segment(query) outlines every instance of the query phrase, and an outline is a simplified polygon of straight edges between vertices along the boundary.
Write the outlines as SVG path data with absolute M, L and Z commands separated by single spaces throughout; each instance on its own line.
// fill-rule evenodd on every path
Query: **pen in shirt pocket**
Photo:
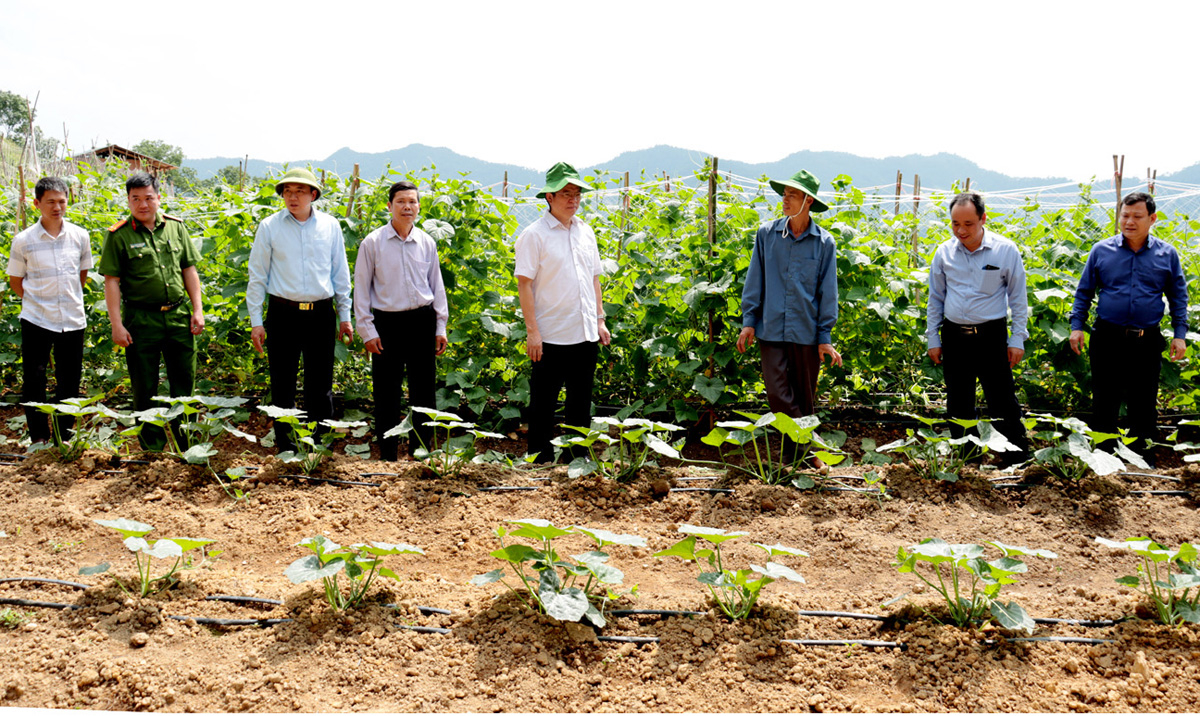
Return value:
M 983 266 L 983 270 L 988 271 L 999 270 L 999 267 L 990 264 Z

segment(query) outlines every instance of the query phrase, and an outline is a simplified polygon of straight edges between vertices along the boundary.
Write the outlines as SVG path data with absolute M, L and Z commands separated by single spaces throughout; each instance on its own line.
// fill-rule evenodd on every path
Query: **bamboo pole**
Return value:
M 359 164 L 356 163 L 353 170 L 350 191 L 346 213 L 346 217 L 349 218 L 353 210 L 354 206 L 356 192 L 359 184 Z
M 717 157 L 712 156 L 708 184 L 708 255 L 709 259 L 707 269 L 709 284 L 713 281 L 712 270 L 716 232 L 717 188 L 718 166 L 719 161 Z M 708 312 L 708 339 L 710 344 L 716 343 L 714 313 L 711 306 Z M 715 350 L 709 357 L 706 375 L 711 378 L 715 375 Z M 709 410 L 709 431 L 715 426 L 715 411 Z
M 508 174 L 507 170 L 504 172 L 504 176 L 502 190 L 502 198 L 507 198 L 508 194 Z
M 619 264 L 621 257 L 624 243 L 627 238 L 628 228 L 628 213 L 630 205 L 630 198 L 628 189 L 629 185 L 629 172 L 625 170 L 624 175 L 622 197 L 621 228 L 621 235 L 618 244 L 617 262 Z
M 964 193 L 965 192 L 970 192 L 971 182 L 971 178 L 967 176 L 965 183 Z
M 18 219 L 19 230 L 23 231 L 26 227 L 26 185 L 25 181 L 24 164 L 18 165 L 19 185 Z
M 914 174 L 914 181 L 913 210 L 914 219 L 911 237 L 911 243 L 910 266 L 915 266 L 917 262 L 919 253 L 919 228 L 920 224 L 919 215 L 920 193 L 920 181 L 919 174 Z
M 1148 168 L 1148 185 L 1149 193 L 1153 196 L 1155 193 L 1155 187 L 1157 171 L 1158 170 L 1154 169 Z
M 1119 233 L 1120 210 L 1122 197 L 1122 184 L 1124 155 L 1121 155 L 1118 163 L 1118 155 L 1113 155 L 1115 197 L 1116 195 L 1114 214 L 1114 233 Z
M 898 217 L 900 210 L 900 200 L 902 185 L 902 173 L 898 170 L 896 175 L 894 215 Z
M 665 187 L 665 192 L 670 194 L 670 178 L 668 174 L 664 171 Z

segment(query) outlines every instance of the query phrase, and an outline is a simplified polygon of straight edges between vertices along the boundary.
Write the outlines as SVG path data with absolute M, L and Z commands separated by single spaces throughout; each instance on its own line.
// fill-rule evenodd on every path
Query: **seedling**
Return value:
M 575 478 L 594 473 L 621 481 L 632 479 L 646 465 L 658 465 L 650 458 L 651 452 L 679 460 L 683 439 L 673 446 L 665 438 L 671 438 L 671 433 L 684 429 L 669 423 L 661 423 L 641 418 L 597 417 L 592 420 L 593 427 L 562 426 L 581 434 L 575 436 L 563 435 L 553 439 L 552 444 L 559 448 L 574 447 L 587 449 L 588 455 L 576 457 L 568 466 L 568 477 Z M 598 430 L 595 425 L 604 426 Z
M 144 536 L 154 530 L 152 526 L 131 519 L 122 518 L 115 520 L 94 520 L 97 524 L 117 530 L 124 538 L 124 544 L 134 555 L 138 573 L 138 596 L 145 597 L 152 593 L 151 585 L 157 583 L 161 585 L 153 591 L 162 591 L 171 588 L 177 581 L 174 575 L 180 569 L 185 553 L 193 549 L 214 543 L 209 539 L 171 538 L 158 539 L 152 542 L 145 540 Z M 168 559 L 174 558 L 174 563 L 166 573 L 157 577 L 151 577 L 151 558 Z M 98 568 L 85 568 L 81 573 L 92 574 L 106 572 L 109 565 L 105 564 Z M 128 592 L 118 579 L 116 584 L 124 591 Z
M 984 560 L 984 547 L 976 544 L 949 544 L 938 538 L 929 538 L 916 545 L 898 549 L 896 566 L 900 573 L 911 573 L 943 597 L 952 621 L 960 628 L 994 618 L 1002 628 L 1032 633 L 1035 624 L 1023 608 L 1014 601 L 1003 603 L 998 598 L 1002 586 L 1018 581 L 1013 575 L 1026 573 L 1028 567 L 1013 555 L 1057 558 L 1056 554 L 1048 550 L 1012 546 L 996 541 L 987 542 L 1002 552 L 1001 558 L 989 562 Z M 918 568 L 921 563 L 927 565 L 924 571 L 931 572 L 936 582 L 928 577 Z
M 278 458 L 285 463 L 296 463 L 305 474 L 311 474 L 317 469 L 322 461 L 333 454 L 331 447 L 340 434 L 336 430 L 366 427 L 366 423 L 362 421 L 340 421 L 328 419 L 319 422 L 328 430 L 319 430 L 317 421 L 304 421 L 305 411 L 297 409 L 286 409 L 268 405 L 260 405 L 259 409 L 277 422 L 281 422 L 289 426 L 293 443 L 296 447 L 296 451 L 287 451 L 279 454 Z
M 820 422 L 816 416 L 805 416 L 795 419 L 782 412 L 762 415 L 740 411 L 734 411 L 752 421 L 721 421 L 701 440 L 706 444 L 717 447 L 725 467 L 742 471 L 767 484 L 774 485 L 789 483 L 803 489 L 814 486 L 813 478 L 805 473 L 800 466 L 809 456 L 818 458 L 828 465 L 836 465 L 846 457 L 816 432 Z M 735 446 L 734 450 L 743 460 L 741 465 L 730 463 L 725 451 L 728 446 Z M 781 435 L 777 450 L 773 450 L 772 439 L 775 430 Z
M 465 466 L 477 459 L 476 441 L 481 438 L 504 439 L 504 435 L 478 429 L 474 423 L 466 422 L 458 415 L 430 408 L 414 407 L 409 415 L 398 425 L 383 433 L 386 438 L 405 436 L 414 430 L 414 414 L 421 414 L 429 419 L 422 424 L 432 428 L 431 446 L 422 444 L 413 451 L 413 457 L 424 463 L 439 477 L 456 477 Z M 451 433 L 457 429 L 464 430 L 463 434 L 451 437 Z
M 0 626 L 11 629 L 14 629 L 22 625 L 31 619 L 33 615 L 27 612 L 23 612 L 7 607 L 0 611 Z
M 53 435 L 53 446 L 63 461 L 75 461 L 89 448 L 104 449 L 116 454 L 121 442 L 118 432 L 103 422 L 103 418 L 120 418 L 119 414 L 97 403 L 104 395 L 98 395 L 88 398 L 69 398 L 60 403 L 45 403 L 29 402 L 22 405 L 35 408 L 48 416 Z M 75 418 L 74 427 L 68 436 L 62 435 L 58 415 L 69 415 Z
M 1181 452 L 1185 453 L 1182 459 L 1185 463 L 1200 462 L 1200 444 L 1185 442 L 1181 442 L 1179 436 L 1180 430 L 1176 429 L 1167 439 L 1174 443 L 1173 450 L 1177 452 Z M 1179 422 L 1178 428 L 1194 428 L 1200 425 L 1200 420 L 1185 420 Z
M 343 547 L 321 535 L 301 540 L 297 545 L 305 547 L 314 553 L 294 561 L 283 573 L 295 584 L 320 579 L 323 584 L 326 602 L 336 611 L 343 611 L 359 605 L 363 601 L 376 575 L 398 580 L 399 576 L 390 569 L 381 565 L 388 555 L 405 554 L 425 554 L 422 549 L 405 543 L 395 544 L 380 542 L 359 543 Z M 343 573 L 347 578 L 349 592 L 343 593 L 337 576 Z
M 580 622 L 585 620 L 598 628 L 605 626 L 608 603 L 621 596 L 605 585 L 619 585 L 623 582 L 624 572 L 606 563 L 610 555 L 602 550 L 606 545 L 645 546 L 645 538 L 580 527 L 560 528 L 543 519 L 508 520 L 509 524 L 518 525 L 517 529 L 496 528 L 501 547 L 490 555 L 508 563 L 524 587 L 522 591 L 504 581 L 505 567 L 472 578 L 471 584 L 478 586 L 500 582 L 513 591 L 529 609 L 542 612 L 560 621 Z M 553 540 L 573 534 L 585 535 L 595 542 L 595 550 L 571 556 L 571 561 L 562 558 L 552 544 Z M 537 549 L 520 543 L 506 544 L 506 536 L 532 540 L 541 548 Z
M 805 582 L 801 575 L 785 565 L 769 560 L 776 556 L 810 556 L 803 551 L 778 544 L 769 546 L 758 542 L 753 545 L 767 552 L 768 558 L 764 566 L 750 564 L 748 569 L 731 570 L 725 567 L 725 557 L 722 552 L 723 543 L 749 534 L 745 532 L 730 532 L 717 528 L 710 528 L 684 524 L 677 530 L 689 536 L 667 549 L 656 553 L 655 557 L 677 557 L 697 564 L 701 570 L 697 580 L 705 585 L 721 610 L 732 619 L 745 619 L 757 602 L 764 587 L 780 578 L 799 583 Z M 696 547 L 698 539 L 713 544 L 713 549 Z M 705 572 L 704 561 L 709 569 Z
M 1069 481 L 1079 480 L 1090 470 L 1100 477 L 1126 469 L 1123 460 L 1143 469 L 1150 468 L 1144 459 L 1126 445 L 1134 439 L 1125 436 L 1093 431 L 1082 421 L 1075 417 L 1063 418 L 1047 414 L 1032 414 L 1025 421 L 1026 427 L 1033 427 L 1040 423 L 1048 427 L 1034 435 L 1039 439 L 1057 442 L 1034 452 L 1033 459 L 1052 474 Z M 1115 438 L 1114 454 L 1094 448 L 1094 443 Z
M 1200 624 L 1200 569 L 1196 564 L 1198 553 L 1197 547 L 1185 542 L 1176 549 L 1172 550 L 1147 538 L 1131 538 L 1122 542 L 1096 537 L 1095 542 L 1116 549 L 1128 549 L 1141 557 L 1136 574 L 1115 579 L 1117 583 L 1135 589 L 1149 598 L 1154 606 L 1159 622 L 1169 626 L 1175 626 L 1184 622 Z
M 956 483 L 966 462 L 980 459 L 989 451 L 1005 452 L 1020 450 L 987 421 L 956 419 L 943 420 L 907 413 L 903 414 L 921 422 L 926 426 L 915 431 L 911 428 L 906 429 L 907 437 L 877 448 L 879 453 L 894 452 L 904 455 L 910 464 L 922 477 Z M 954 424 L 966 430 L 977 429 L 978 435 L 968 433 L 958 438 L 953 437 L 949 430 L 939 432 L 932 428 L 939 424 Z

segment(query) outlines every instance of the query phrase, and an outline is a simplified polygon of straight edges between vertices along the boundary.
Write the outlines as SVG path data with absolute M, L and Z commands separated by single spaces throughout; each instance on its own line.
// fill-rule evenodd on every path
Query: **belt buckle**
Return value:
M 302 311 L 308 311 L 313 310 L 314 303 L 310 302 L 298 302 L 298 309 Z
M 970 335 L 978 334 L 978 327 L 975 325 L 963 325 L 961 327 L 962 333 Z
M 170 304 L 165 304 L 160 306 L 160 312 L 165 312 L 169 311 L 172 307 Z
M 1144 334 L 1144 329 L 1126 328 L 1125 331 L 1126 337 L 1141 338 Z

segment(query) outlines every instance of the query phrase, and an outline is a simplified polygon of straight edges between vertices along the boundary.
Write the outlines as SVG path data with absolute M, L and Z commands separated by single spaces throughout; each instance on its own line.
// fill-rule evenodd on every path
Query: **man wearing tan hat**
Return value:
M 351 285 L 344 238 L 337 219 L 312 207 L 321 194 L 321 186 L 311 172 L 304 169 L 290 169 L 277 183 L 275 192 L 283 198 L 286 208 L 260 223 L 249 258 L 246 300 L 252 328 L 251 339 L 258 353 L 269 347 L 268 364 L 272 406 L 294 408 L 297 376 L 302 356 L 305 364 L 304 405 L 308 420 L 319 421 L 333 417 L 332 384 L 335 339 L 351 337 Z M 275 424 L 277 452 L 295 450 L 287 424 Z M 333 326 L 336 314 L 337 330 L 333 341 L 324 328 Z M 264 303 L 268 306 L 264 320 Z
M 770 180 L 770 186 L 781 195 L 784 217 L 761 225 L 757 233 L 742 295 L 743 328 L 737 340 L 737 350 L 744 353 L 758 338 L 769 408 L 774 412 L 783 412 L 794 418 L 813 414 L 819 369 L 827 356 L 834 365 L 842 365 L 841 355 L 832 346 L 831 333 L 838 316 L 836 262 L 836 247 L 831 235 L 812 221 L 810 213 L 827 211 L 828 206 L 817 198 L 819 182 L 810 172 L 800 171 L 788 180 Z M 820 469 L 824 467 L 819 459 L 814 459 L 814 466 Z
M 609 345 L 611 338 L 605 320 L 599 276 L 602 270 L 596 239 L 590 227 L 575 216 L 583 193 L 593 190 L 571 165 L 559 162 L 547 172 L 546 184 L 536 196 L 545 199 L 550 210 L 522 233 L 515 245 L 515 267 L 520 303 L 526 327 L 527 352 L 533 365 L 530 383 L 528 454 L 538 454 L 540 462 L 553 461 L 551 439 L 554 422 L 585 428 L 590 425 L 591 397 L 599 344 Z M 554 419 L 558 396 L 565 383 L 566 395 L 565 415 L 561 422 Z

